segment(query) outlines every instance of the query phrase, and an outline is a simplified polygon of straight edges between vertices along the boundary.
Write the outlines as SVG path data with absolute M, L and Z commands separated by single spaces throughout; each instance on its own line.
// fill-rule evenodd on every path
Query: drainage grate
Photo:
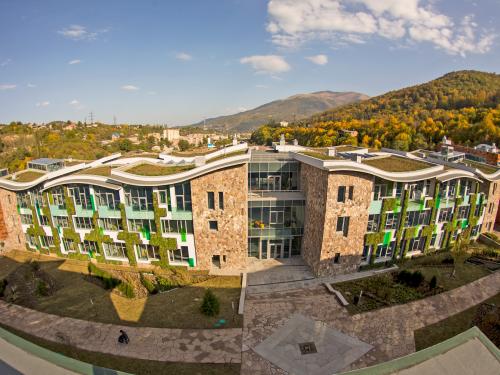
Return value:
M 314 342 L 307 342 L 305 343 L 299 343 L 299 348 L 301 352 L 302 355 L 309 354 L 317 353 L 317 350 Z

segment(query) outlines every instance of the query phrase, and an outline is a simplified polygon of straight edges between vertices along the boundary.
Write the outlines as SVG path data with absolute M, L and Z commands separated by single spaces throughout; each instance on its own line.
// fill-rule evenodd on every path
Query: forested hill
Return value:
M 333 121 L 352 119 L 362 119 L 383 118 L 389 116 L 409 115 L 424 119 L 430 115 L 430 111 L 438 109 L 449 110 L 455 110 L 467 107 L 496 107 L 500 102 L 500 74 L 473 71 L 459 71 L 449 73 L 439 78 L 426 83 L 389 92 L 379 96 L 357 103 L 326 111 L 314 116 L 304 122 Z
M 447 74 L 430 82 L 394 91 L 354 104 L 347 105 L 314 115 L 308 119 L 302 120 L 285 129 L 265 125 L 252 134 L 252 140 L 257 143 L 267 143 L 278 140 L 282 132 L 289 139 L 298 139 L 300 144 L 311 146 L 328 146 L 346 143 L 378 148 L 383 147 L 390 147 L 402 150 L 408 150 L 420 148 L 434 148 L 445 134 L 457 143 L 473 145 L 484 142 L 500 144 L 500 75 L 475 71 L 460 71 Z M 351 137 L 342 133 L 345 129 L 358 131 L 357 137 Z

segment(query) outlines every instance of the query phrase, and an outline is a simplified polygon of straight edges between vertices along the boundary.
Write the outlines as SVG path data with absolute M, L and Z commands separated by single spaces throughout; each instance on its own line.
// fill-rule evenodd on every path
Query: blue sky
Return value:
M 100 1 L 48 0 L 42 1 L 0 0 L 0 122 L 20 121 L 83 120 L 92 111 L 97 120 L 110 123 L 115 115 L 119 123 L 148 123 L 184 125 L 217 115 L 229 114 L 254 107 L 269 101 L 300 93 L 324 90 L 361 92 L 372 96 L 432 79 L 453 70 L 470 69 L 500 72 L 500 0 L 284 0 L 266 0 Z

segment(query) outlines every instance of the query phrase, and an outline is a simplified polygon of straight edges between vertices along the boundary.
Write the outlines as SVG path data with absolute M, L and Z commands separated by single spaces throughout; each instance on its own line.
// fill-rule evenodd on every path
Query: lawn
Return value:
M 23 171 L 16 174 L 16 178 L 15 181 L 20 182 L 29 182 L 33 181 L 37 179 L 45 174 L 45 172 L 41 172 L 28 170 L 27 171 Z
M 303 151 L 299 153 L 301 154 L 323 160 L 341 160 L 344 158 L 337 156 L 330 156 L 325 153 L 322 153 L 314 151 Z
M 347 308 L 349 312 L 353 314 L 393 305 L 402 304 L 456 288 L 490 274 L 486 267 L 465 263 L 466 255 L 452 255 L 448 252 L 440 252 L 433 254 L 405 260 L 399 264 L 400 269 L 396 272 L 383 274 L 342 283 L 334 284 L 334 288 L 339 289 L 350 303 Z M 398 273 L 404 270 L 413 273 L 417 271 L 423 275 L 423 281 L 417 286 L 411 286 L 401 281 L 398 277 Z M 355 296 L 359 296 L 362 290 L 363 294 L 358 305 L 354 304 Z M 431 288 L 431 281 L 434 276 L 436 280 L 436 286 Z
M 82 170 L 77 173 L 78 174 L 92 175 L 105 176 L 105 177 L 110 176 L 112 167 L 108 166 L 98 166 L 100 167 L 96 167 Z
M 390 157 L 376 158 L 365 158 L 362 162 L 367 165 L 389 172 L 401 172 L 414 171 L 423 169 L 433 167 L 433 165 L 420 161 L 401 157 L 397 156 L 388 156 Z
M 173 174 L 187 171 L 192 169 L 195 167 L 193 164 L 185 165 L 172 165 L 172 166 L 153 164 L 140 164 L 125 170 L 125 172 L 137 175 L 148 176 L 164 176 Z
M 242 327 L 242 318 L 237 312 L 240 293 L 241 280 L 239 276 L 203 276 L 204 281 L 172 290 L 168 292 L 155 294 L 142 298 L 129 299 L 105 289 L 88 278 L 87 262 L 72 260 L 63 260 L 45 256 L 37 256 L 26 251 L 16 251 L 0 258 L 0 278 L 9 278 L 14 282 L 23 285 L 23 279 L 29 280 L 30 265 L 25 262 L 35 256 L 40 262 L 40 270 L 48 283 L 55 286 L 49 296 L 42 297 L 32 292 L 33 287 L 18 288 L 18 304 L 48 313 L 105 323 L 168 328 L 214 328 L 221 318 L 226 322 L 221 327 L 225 328 Z M 220 300 L 220 313 L 215 317 L 207 317 L 200 312 L 200 306 L 205 292 L 209 287 Z M 110 270 L 120 269 L 120 272 L 128 272 L 137 276 L 137 269 L 98 264 L 98 267 Z M 198 273 L 184 270 L 186 279 Z M 167 275 L 168 271 L 162 271 Z
M 144 360 L 94 352 L 79 349 L 63 344 L 53 342 L 36 337 L 16 330 L 6 326 L 0 325 L 5 329 L 35 344 L 47 349 L 78 360 L 102 367 L 127 372 L 132 374 L 143 375 L 169 374 L 184 375 L 236 375 L 240 373 L 240 364 L 220 364 L 198 363 L 179 363 L 167 362 Z
M 414 335 L 416 350 L 421 350 L 441 342 L 458 334 L 465 331 L 475 325 L 473 322 L 481 305 L 490 304 L 500 307 L 500 294 L 497 295 L 487 300 L 482 304 L 474 306 L 455 315 L 449 317 L 434 324 L 422 328 L 415 331 Z M 500 346 L 500 310 L 497 310 L 496 317 L 496 329 L 489 329 L 481 324 L 479 328 L 498 346 Z

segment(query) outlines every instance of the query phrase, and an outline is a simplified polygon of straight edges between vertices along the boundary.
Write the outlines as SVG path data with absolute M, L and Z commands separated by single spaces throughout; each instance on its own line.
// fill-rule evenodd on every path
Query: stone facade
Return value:
M 485 193 L 488 198 L 487 203 L 484 209 L 484 215 L 482 227 L 481 232 L 483 233 L 493 231 L 494 229 L 496 218 L 497 218 L 498 206 L 500 199 L 500 187 L 498 182 L 485 182 L 480 184 L 481 188 L 480 190 Z
M 247 181 L 248 165 L 244 164 L 239 166 L 226 168 L 191 180 L 191 195 L 193 210 L 193 220 L 197 265 L 198 269 L 210 269 L 213 265 L 213 256 L 219 256 L 220 268 L 245 268 L 247 257 L 248 207 L 247 202 L 248 190 Z M 214 192 L 215 200 L 215 209 L 208 209 L 208 192 Z M 217 220 L 218 231 L 208 229 L 210 220 Z M 219 192 L 223 192 L 224 209 L 219 209 Z
M 355 271 L 360 264 L 368 218 L 368 209 L 370 204 L 373 185 L 373 178 L 369 175 L 353 172 L 329 172 L 303 164 L 302 169 L 301 183 L 306 197 L 306 220 L 304 234 L 302 254 L 304 259 L 318 276 L 329 275 L 336 275 Z M 346 235 L 342 232 L 337 232 L 337 217 L 349 217 L 349 226 Z M 345 202 L 337 202 L 339 186 L 346 186 Z M 353 199 L 349 200 L 349 186 L 353 186 Z M 336 254 L 339 255 L 336 262 Z
M 25 238 L 22 230 L 20 218 L 17 212 L 17 202 L 15 193 L 6 190 L 0 189 L 0 254 L 13 249 L 19 249 L 24 248 Z

